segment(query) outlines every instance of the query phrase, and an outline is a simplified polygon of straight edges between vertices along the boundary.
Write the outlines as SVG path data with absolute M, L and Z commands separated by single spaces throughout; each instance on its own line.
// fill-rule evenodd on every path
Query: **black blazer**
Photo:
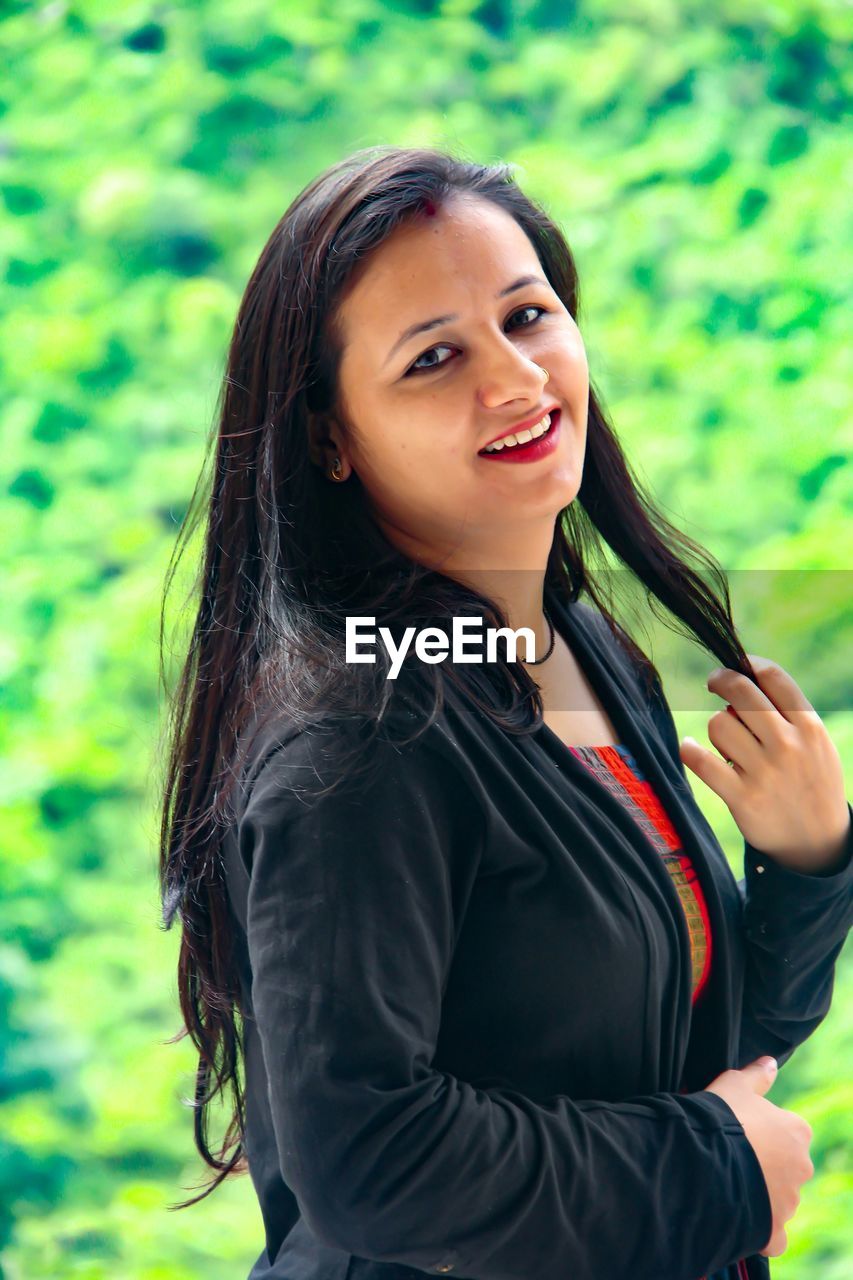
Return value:
M 413 748 L 374 743 L 372 780 L 309 804 L 298 793 L 310 779 L 331 780 L 327 738 L 276 724 L 258 734 L 243 781 L 237 820 L 225 843 L 227 882 L 241 967 L 246 1049 L 246 1151 L 267 1234 L 250 1280 L 405 1280 L 426 1272 L 480 1280 L 694 1280 L 717 1273 L 734 1280 L 743 1257 L 750 1280 L 770 1275 L 763 1248 L 771 1232 L 769 1197 L 757 1158 L 730 1106 L 704 1088 L 719 1073 L 770 1052 L 783 1063 L 830 1009 L 834 966 L 853 918 L 853 830 L 844 869 L 825 877 L 792 873 L 745 844 L 745 880 L 737 882 L 689 787 L 671 714 L 659 684 L 647 697 L 639 671 L 595 609 L 549 595 L 550 612 L 621 737 L 658 793 L 697 871 L 709 910 L 713 953 L 709 984 L 693 1008 L 689 938 L 681 902 L 664 864 L 632 817 L 547 726 L 517 737 L 499 728 L 451 688 L 443 714 Z

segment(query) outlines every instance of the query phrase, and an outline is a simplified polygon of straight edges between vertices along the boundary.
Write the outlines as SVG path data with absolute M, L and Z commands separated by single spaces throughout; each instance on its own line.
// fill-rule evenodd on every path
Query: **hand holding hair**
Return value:
M 789 674 L 774 661 L 748 653 L 760 687 L 747 676 L 727 668 L 717 668 L 708 678 L 708 687 L 730 704 L 709 719 L 708 735 L 723 761 L 689 737 L 682 739 L 680 753 L 683 763 L 724 800 L 745 840 L 779 864 L 804 874 L 828 874 L 841 869 L 852 823 L 845 793 L 841 758 L 818 713 Z

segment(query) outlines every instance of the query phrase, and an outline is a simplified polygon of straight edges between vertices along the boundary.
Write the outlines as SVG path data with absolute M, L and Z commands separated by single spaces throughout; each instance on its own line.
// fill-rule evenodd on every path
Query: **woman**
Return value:
M 197 1147 L 221 1179 L 248 1164 L 267 1232 L 251 1278 L 400 1280 L 425 1272 L 488 1280 L 732 1280 L 767 1276 L 812 1167 L 807 1122 L 766 1099 L 775 1069 L 828 1013 L 834 966 L 851 921 L 851 820 L 837 751 L 803 692 L 777 664 L 744 654 L 733 623 L 724 577 L 709 556 L 665 521 L 638 488 L 588 380 L 573 259 L 556 225 L 518 189 L 505 166 L 484 167 L 429 150 L 371 149 L 337 165 L 303 190 L 273 233 L 247 286 L 231 344 L 211 491 L 198 616 L 177 698 L 163 817 L 163 918 L 184 924 L 179 975 L 183 1020 L 200 1053 L 195 1115 Z M 589 552 L 605 544 L 723 665 L 708 683 L 728 704 L 708 725 L 718 756 L 678 737 L 657 671 L 604 607 L 589 573 Z M 455 618 L 525 632 L 535 651 L 472 662 L 440 648 Z M 745 839 L 745 880 L 737 883 L 688 786 L 685 764 L 725 800 Z M 208 1145 L 205 1108 L 230 1083 L 235 1115 L 217 1157 Z M 385 643 L 347 648 L 347 625 L 383 625 Z M 719 597 L 687 562 L 691 556 L 719 575 Z

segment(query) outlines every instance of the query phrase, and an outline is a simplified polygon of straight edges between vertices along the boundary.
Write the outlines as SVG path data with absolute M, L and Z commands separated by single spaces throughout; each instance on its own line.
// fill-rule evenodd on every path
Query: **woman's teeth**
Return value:
M 540 421 L 531 428 L 525 429 L 518 433 L 505 436 L 500 440 L 486 447 L 482 452 L 496 452 L 520 444 L 524 444 L 545 434 L 551 424 L 551 417 L 549 412 Z

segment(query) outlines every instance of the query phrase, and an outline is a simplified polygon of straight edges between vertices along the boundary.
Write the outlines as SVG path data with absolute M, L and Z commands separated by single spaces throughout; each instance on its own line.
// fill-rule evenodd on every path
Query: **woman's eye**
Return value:
M 444 348 L 450 349 L 447 344 L 439 344 L 422 353 L 403 376 L 407 377 L 414 373 L 428 372 L 441 367 L 449 361 L 442 361 L 428 365 L 419 366 L 418 362 Z M 547 309 L 533 305 L 528 305 L 519 309 L 510 316 L 510 321 L 525 312 L 534 311 L 544 315 Z M 531 321 L 521 327 L 528 327 L 539 319 L 539 314 Z

